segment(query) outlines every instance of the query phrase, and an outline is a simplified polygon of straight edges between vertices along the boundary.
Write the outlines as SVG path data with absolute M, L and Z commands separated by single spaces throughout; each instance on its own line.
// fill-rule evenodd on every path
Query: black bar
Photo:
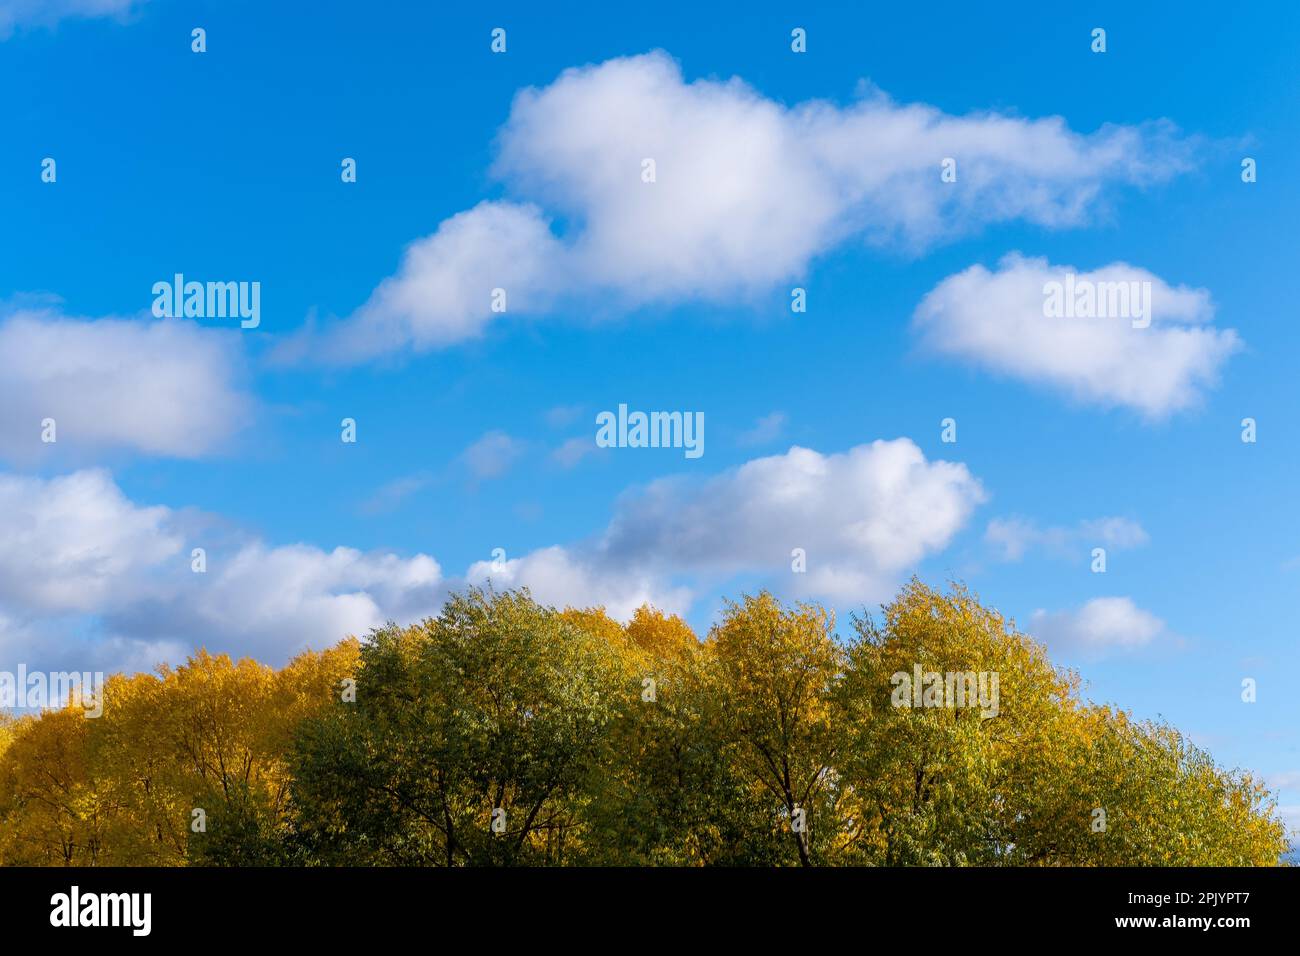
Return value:
M 1300 871 L 1287 867 L 1266 869 L 1003 869 L 510 869 L 152 869 L 0 868 L 0 912 L 7 941 L 35 937 L 178 943 L 227 940 L 371 944 L 404 936 L 487 941 L 511 937 L 532 945 L 601 938 L 615 948 L 642 935 L 667 944 L 684 925 L 710 924 L 723 939 L 773 942 L 785 935 L 850 933 L 869 948 L 882 938 L 949 945 L 1040 934 L 1044 943 L 1099 937 L 1186 940 L 1195 935 L 1220 944 L 1254 934 L 1291 933 Z M 150 893 L 149 935 L 137 938 L 129 924 L 115 927 L 51 926 L 52 898 L 75 887 L 83 904 L 88 894 Z M 1119 925 L 1119 921 L 1149 918 L 1154 925 Z M 616 935 L 597 935 L 612 926 Z

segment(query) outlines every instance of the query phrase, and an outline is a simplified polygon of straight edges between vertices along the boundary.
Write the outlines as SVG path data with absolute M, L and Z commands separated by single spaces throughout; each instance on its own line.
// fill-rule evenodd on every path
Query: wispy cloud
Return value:
M 547 425 L 552 428 L 564 428 L 574 423 L 582 413 L 583 405 L 574 404 L 555 406 L 548 409 L 545 413 L 544 417 Z
M 8 39 L 18 27 L 53 27 L 62 20 L 75 19 L 110 18 L 124 19 L 145 4 L 149 0 L 0 0 L 0 40 Z
M 1140 608 L 1128 597 L 1100 597 L 1090 600 L 1075 610 L 1055 612 L 1036 610 L 1031 617 L 1029 628 L 1032 634 L 1055 649 L 1080 653 L 1093 658 L 1119 652 L 1131 651 L 1148 645 L 1167 630 L 1164 621 Z
M 552 452 L 552 459 L 565 468 L 570 468 L 574 467 L 587 457 L 601 450 L 596 444 L 594 435 L 576 436 L 568 439 Z
M 381 486 L 368 498 L 359 505 L 359 513 L 366 515 L 376 515 L 394 511 L 408 498 L 429 486 L 433 478 L 426 474 L 420 474 L 397 478 Z
M 780 438 L 784 432 L 788 418 L 783 412 L 776 411 L 758 419 L 752 427 L 738 436 L 737 442 L 743 446 L 753 446 L 769 444 Z
M 1106 517 L 1082 521 L 1071 527 L 1057 526 L 1041 527 L 1032 520 L 1016 516 L 991 519 L 986 528 L 984 539 L 995 551 L 1000 560 L 1014 562 L 1022 559 L 1031 551 L 1037 549 L 1053 557 L 1067 558 L 1089 553 L 1092 548 L 1100 546 L 1115 550 L 1139 547 L 1149 542 L 1149 536 L 1138 522 L 1124 517 Z
M 494 430 L 483 435 L 463 452 L 461 458 L 467 468 L 473 476 L 479 479 L 490 479 L 499 477 L 506 473 L 523 453 L 524 444 L 502 431 Z

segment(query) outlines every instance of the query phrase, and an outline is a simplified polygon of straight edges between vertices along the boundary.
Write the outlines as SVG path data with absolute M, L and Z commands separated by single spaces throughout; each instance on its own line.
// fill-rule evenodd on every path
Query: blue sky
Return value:
M 1208 4 L 1095 4 L 1071 13 L 1024 3 L 863 11 L 860 5 L 568 6 L 559 14 L 520 3 L 467 12 L 385 2 L 291 13 L 263 4 L 153 1 L 104 17 L 0 1 L 0 87 L 10 91 L 0 143 L 0 326 L 2 491 L 12 522 L 0 563 L 0 657 L 39 666 L 145 667 L 199 644 L 277 661 L 371 620 L 422 614 L 504 548 L 509 564 L 493 576 L 557 600 L 658 598 L 705 630 L 724 596 L 763 586 L 849 611 L 885 600 L 906 576 L 962 579 L 1083 673 L 1091 696 L 1182 727 L 1223 761 L 1265 774 L 1294 820 L 1300 817 L 1295 598 L 1300 572 L 1296 258 L 1297 11 L 1280 2 L 1228 17 Z M 1157 285 L 1157 325 L 1059 347 L 1011 315 L 1040 275 L 1118 264 Z M 261 326 L 244 331 L 227 319 L 154 320 L 150 287 L 180 271 L 190 279 L 260 282 Z M 618 407 L 704 412 L 705 454 L 688 460 L 679 449 L 596 449 L 594 415 Z M 494 285 L 514 293 L 504 316 L 481 307 Z M 45 405 L 60 424 L 57 443 L 39 442 Z M 194 546 L 210 552 L 206 577 L 189 573 Z M 793 547 L 808 549 L 808 576 L 790 573 Z M 1090 571 L 1091 548 L 1107 544 L 1106 573 Z M 958 182 L 939 182 L 943 157 L 956 156 Z M 656 183 L 626 158 L 656 157 Z M 791 288 L 807 289 L 807 312 L 790 311 Z M 807 53 L 791 52 L 792 28 L 807 30 Z M 1258 182 L 1242 182 L 1242 157 L 1257 160 Z M 1106 53 L 1089 50 L 1094 26 L 1107 30 Z M 191 52 L 192 28 L 207 30 L 207 52 Z M 357 160 L 357 182 L 341 182 L 342 158 Z M 489 50 L 494 27 L 507 30 L 507 52 Z M 346 417 L 357 421 L 357 443 L 339 440 Z M 1258 441 L 1240 440 L 1245 417 L 1257 420 Z M 957 442 L 940 440 L 945 417 L 957 420 Z M 1241 702 L 1246 677 L 1258 681 L 1257 702 Z M 56 159 L 57 181 L 41 181 L 43 158 Z M 917 311 L 933 304 L 929 338 Z

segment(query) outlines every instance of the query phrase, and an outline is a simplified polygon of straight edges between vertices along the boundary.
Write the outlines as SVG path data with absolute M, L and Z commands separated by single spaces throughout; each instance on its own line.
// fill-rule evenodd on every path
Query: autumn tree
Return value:
M 1067 747 L 1069 775 L 1043 778 L 1024 802 L 1035 809 L 1032 826 L 1021 829 L 1016 862 L 1116 866 L 1240 866 L 1275 865 L 1288 844 L 1283 823 L 1276 815 L 1275 803 L 1261 782 L 1247 772 L 1220 769 L 1209 755 L 1168 724 L 1136 720 L 1122 711 L 1092 705 L 1077 710 L 1077 725 Z
M 96 865 L 103 850 L 104 811 L 101 802 L 94 796 L 85 748 L 90 726 L 80 707 L 70 706 L 8 722 L 5 735 L 8 741 L 0 761 L 0 862 L 11 865 Z
M 591 775 L 584 815 L 583 862 L 631 865 L 747 865 L 776 863 L 785 859 L 789 841 L 769 798 L 745 771 L 736 741 L 726 732 L 726 715 L 718 693 L 717 661 L 712 645 L 701 643 L 683 619 L 645 606 L 637 610 L 624 628 L 619 649 L 633 683 L 606 738 L 606 754 L 599 773 Z
M 809 865 L 830 851 L 840 836 L 839 787 L 836 768 L 843 738 L 837 717 L 838 689 L 846 663 L 844 648 L 835 638 L 833 618 L 823 608 L 803 604 L 787 610 L 767 592 L 725 606 L 721 622 L 712 630 L 707 641 L 713 655 L 711 683 L 717 697 L 718 731 L 736 744 L 736 756 L 753 788 L 768 795 L 773 820 L 781 819 L 801 864 Z
M 103 715 L 92 719 L 78 705 L 2 723 L 0 733 L 8 744 L 0 749 L 0 860 L 98 865 L 178 865 L 195 862 L 274 862 L 284 859 L 280 851 L 287 824 L 287 761 L 294 726 L 328 702 L 340 677 L 354 669 L 357 642 L 346 641 L 323 653 L 305 652 L 279 672 L 248 659 L 236 662 L 201 650 L 180 667 L 160 667 L 158 674 L 114 675 L 103 688 Z
M 1259 785 L 1248 776 L 1223 771 L 1169 727 L 1133 722 L 1127 715 L 1080 700 L 1078 675 L 1052 667 L 1044 648 L 959 584 L 944 593 L 913 579 L 885 609 L 880 621 L 860 617 L 841 694 L 848 743 L 838 764 L 843 781 L 854 792 L 860 811 L 853 821 L 849 859 L 881 864 L 1132 865 L 1276 863 L 1287 843 Z M 927 682 L 925 690 L 942 689 L 936 700 L 917 703 L 911 691 L 917 675 L 973 675 L 975 685 L 998 693 L 955 707 L 947 683 Z
M 362 643 L 355 704 L 340 704 L 322 718 L 307 721 L 299 737 L 293 792 L 305 841 L 327 858 L 337 862 L 444 865 L 561 862 L 577 834 L 585 787 L 626 686 L 614 649 L 600 636 L 532 600 L 526 591 L 498 593 L 473 590 L 451 598 L 438 618 L 410 628 L 389 627 L 373 633 Z

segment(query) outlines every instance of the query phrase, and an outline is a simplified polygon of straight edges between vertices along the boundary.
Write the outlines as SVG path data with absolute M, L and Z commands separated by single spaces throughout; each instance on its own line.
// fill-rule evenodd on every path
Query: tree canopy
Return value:
M 408 627 L 388 626 L 320 653 L 306 652 L 281 669 L 200 651 L 179 667 L 108 679 L 98 719 L 74 706 L 0 720 L 0 863 L 23 865 L 1275 865 L 1289 847 L 1271 796 L 1249 772 L 1223 769 L 1176 729 L 1084 700 L 1077 675 L 1052 666 L 1045 649 L 959 584 L 942 591 L 913 580 L 877 615 L 854 616 L 844 636 L 819 605 L 787 605 L 765 592 L 725 606 L 718 622 L 701 641 L 681 619 L 644 606 L 624 625 L 597 608 L 559 610 L 538 604 L 526 591 L 471 590 L 450 597 L 439 616 Z

